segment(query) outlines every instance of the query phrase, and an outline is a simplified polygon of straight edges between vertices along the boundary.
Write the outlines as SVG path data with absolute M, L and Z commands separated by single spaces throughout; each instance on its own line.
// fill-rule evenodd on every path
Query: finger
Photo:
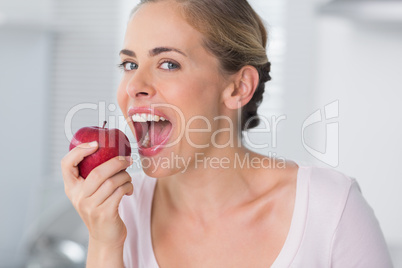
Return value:
M 99 206 L 103 209 L 113 210 L 117 210 L 123 196 L 129 194 L 133 192 L 133 185 L 131 182 L 127 182 L 121 186 L 116 189 L 111 196 L 110 196 Z
M 80 162 L 87 156 L 93 153 L 97 150 L 98 146 L 98 142 L 94 141 L 93 142 L 81 144 L 74 148 L 63 158 L 61 163 L 63 171 L 66 172 L 74 173 L 75 171 L 79 172 L 77 167 Z
M 120 172 L 106 180 L 90 198 L 91 198 L 95 205 L 96 204 L 101 204 L 114 193 L 116 189 L 128 182 L 131 183 L 131 178 L 129 174 L 125 171 L 120 171 Z
M 87 177 L 84 183 L 83 194 L 84 197 L 88 197 L 93 195 L 105 181 L 119 172 L 125 169 L 131 165 L 133 161 L 130 156 L 126 157 L 117 156 L 107 161 L 93 169 Z

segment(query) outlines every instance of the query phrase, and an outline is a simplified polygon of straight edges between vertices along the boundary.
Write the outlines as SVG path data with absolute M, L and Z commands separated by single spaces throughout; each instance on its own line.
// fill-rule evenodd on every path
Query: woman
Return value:
M 93 170 L 84 181 L 78 174 L 77 164 L 86 156 L 96 151 L 97 145 L 86 144 L 71 151 L 62 161 L 63 175 L 67 194 L 88 228 L 89 238 L 87 267 L 176 267 L 392 267 L 384 239 L 374 214 L 361 195 L 355 180 L 333 170 L 299 165 L 291 161 L 277 162 L 272 158 L 257 154 L 238 144 L 236 138 L 241 136 L 241 131 L 257 126 L 256 111 L 264 91 L 264 83 L 269 80 L 269 64 L 265 50 L 267 35 L 261 20 L 245 0 L 150 0 L 142 2 L 134 11 L 129 21 L 121 57 L 124 73 L 118 92 L 118 103 L 138 141 L 144 174 L 132 177 L 124 170 L 133 163 L 130 158 L 125 161 L 111 159 Z M 254 161 L 252 165 L 239 165 L 245 161 Z

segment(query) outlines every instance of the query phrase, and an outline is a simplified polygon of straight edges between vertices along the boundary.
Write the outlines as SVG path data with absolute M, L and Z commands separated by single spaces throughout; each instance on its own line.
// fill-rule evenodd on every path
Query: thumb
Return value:
M 91 141 L 93 142 L 86 143 L 82 143 L 73 148 L 70 153 L 71 153 L 73 161 L 72 160 L 74 168 L 75 167 L 87 156 L 97 151 L 98 147 L 99 146 L 97 141 Z

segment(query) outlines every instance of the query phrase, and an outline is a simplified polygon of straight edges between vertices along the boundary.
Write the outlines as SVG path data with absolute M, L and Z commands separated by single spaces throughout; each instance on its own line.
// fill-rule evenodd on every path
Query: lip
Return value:
M 159 144 L 149 148 L 145 148 L 141 146 L 141 142 L 137 139 L 138 151 L 140 155 L 147 157 L 151 157 L 157 154 L 162 150 L 172 134 L 173 126 L 172 127 L 172 128 L 168 136 Z M 160 111 L 155 109 L 151 109 L 150 107 L 130 107 L 128 111 L 129 120 L 133 125 L 134 128 L 134 123 L 131 118 L 134 114 L 138 113 L 142 113 L 154 115 L 158 115 L 159 117 L 163 117 L 165 118 L 173 125 L 172 122 L 169 117 L 167 117 L 164 113 Z

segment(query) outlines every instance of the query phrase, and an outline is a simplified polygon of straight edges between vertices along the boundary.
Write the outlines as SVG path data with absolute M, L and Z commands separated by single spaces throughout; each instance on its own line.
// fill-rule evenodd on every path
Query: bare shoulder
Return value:
M 253 157 L 258 157 L 262 159 L 261 162 L 262 163 L 266 162 L 258 168 L 253 170 L 250 181 L 252 181 L 251 183 L 256 189 L 260 189 L 262 192 L 262 194 L 267 194 L 271 195 L 276 191 L 282 192 L 283 190 L 290 191 L 289 195 L 290 194 L 295 193 L 296 189 L 299 166 L 294 161 L 282 159 L 276 159 L 265 156 L 258 154 L 254 154 Z
M 295 199 L 297 184 L 297 178 L 299 167 L 295 162 L 288 160 L 287 159 L 283 167 L 277 167 L 269 171 L 265 171 L 269 174 L 266 174 L 271 177 L 274 183 L 271 190 L 273 198 L 277 200 L 282 203 L 285 199 L 287 202 L 285 203 L 293 203 Z M 293 212 L 293 207 L 289 207 L 289 212 Z
M 299 166 L 293 161 L 285 160 L 282 164 L 272 167 L 266 168 L 262 166 L 251 171 L 248 181 L 250 190 L 252 188 L 254 204 L 258 207 L 263 208 L 256 213 L 262 217 L 265 226 L 268 226 L 268 222 L 273 229 L 279 231 L 285 238 L 289 229 L 294 209 L 297 187 L 297 181 Z M 253 157 L 266 157 L 257 154 Z M 274 159 L 268 159 L 273 163 Z M 253 208 L 249 210 L 256 212 Z

